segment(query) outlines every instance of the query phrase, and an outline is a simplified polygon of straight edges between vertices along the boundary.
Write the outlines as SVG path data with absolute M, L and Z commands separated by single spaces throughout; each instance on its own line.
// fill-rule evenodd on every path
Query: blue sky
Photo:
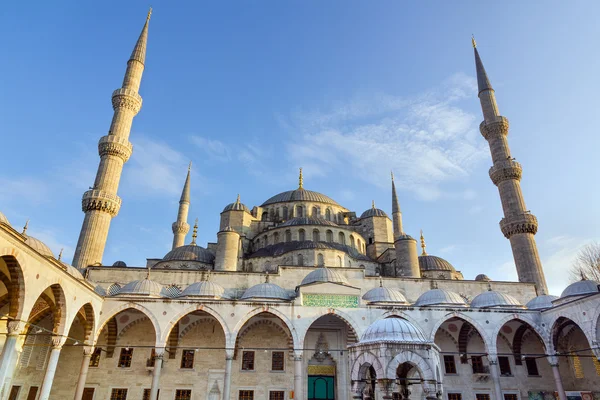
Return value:
M 502 214 L 498 193 L 487 174 L 491 161 L 487 144 L 477 131 L 481 116 L 477 96 L 470 36 L 474 33 L 503 115 L 511 121 L 510 143 L 512 152 L 524 169 L 522 184 L 527 205 L 541 222 L 537 240 L 551 290 L 557 295 L 566 284 L 566 272 L 579 246 L 600 238 L 597 114 L 600 58 L 594 50 L 600 30 L 596 20 L 600 7 L 596 2 L 518 2 L 505 3 L 459 2 L 232 2 L 154 1 L 146 66 L 140 93 L 145 103 L 132 128 L 133 156 L 126 165 L 119 192 L 124 201 L 119 216 L 113 221 L 103 262 L 109 264 L 119 259 L 140 267 L 146 258 L 160 258 L 171 248 L 171 229 L 188 162 L 193 160 L 191 220 L 200 219 L 199 243 L 215 242 L 220 210 L 240 193 L 243 202 L 252 208 L 278 192 L 296 188 L 298 167 L 304 167 L 306 188 L 322 192 L 360 214 L 375 200 L 377 206 L 391 213 L 389 170 L 395 171 L 406 231 L 415 236 L 424 229 L 429 253 L 446 258 L 469 279 L 484 271 L 494 280 L 517 279 L 508 242 L 497 227 Z M 0 13 L 0 33 L 4 55 L 0 70 L 0 126 L 3 148 L 0 175 L 0 208 L 19 229 L 30 217 L 30 234 L 46 241 L 56 254 L 64 246 L 66 261 L 71 259 L 83 218 L 80 196 L 92 183 L 98 163 L 97 142 L 108 130 L 112 113 L 109 94 L 121 84 L 126 62 L 145 19 L 148 3 L 135 1 L 71 2 L 7 2 Z

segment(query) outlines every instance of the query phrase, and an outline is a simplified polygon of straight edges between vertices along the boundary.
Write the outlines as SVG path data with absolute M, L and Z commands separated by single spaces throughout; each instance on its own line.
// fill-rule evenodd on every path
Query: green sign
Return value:
M 302 302 L 303 306 L 325 307 L 346 308 L 358 308 L 359 304 L 359 300 L 358 296 L 350 295 L 339 295 L 317 294 L 313 294 L 307 293 L 302 295 Z

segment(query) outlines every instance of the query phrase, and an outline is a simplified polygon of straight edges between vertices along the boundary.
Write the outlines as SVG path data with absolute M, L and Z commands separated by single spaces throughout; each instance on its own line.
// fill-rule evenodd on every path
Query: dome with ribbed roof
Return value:
M 0 223 L 2 223 L 10 226 L 10 224 L 6 216 L 1 212 L 0 213 Z
M 473 298 L 471 302 L 471 307 L 476 308 L 523 308 L 522 304 L 512 296 L 501 292 L 489 290 L 488 291 L 481 293 Z
M 163 261 L 196 261 L 204 263 L 210 264 L 214 262 L 214 254 L 208 250 L 200 246 L 193 244 L 181 246 L 172 250 L 164 256 Z
M 375 207 L 375 203 L 373 201 L 372 207 L 361 214 L 360 218 L 379 217 L 387 217 L 389 218 L 386 213 L 382 210 Z
M 407 343 L 429 343 L 422 332 L 410 322 L 402 318 L 394 317 L 389 317 L 374 322 L 366 329 L 360 340 L 360 343 L 386 342 Z
M 78 269 L 71 265 L 61 261 L 62 260 L 58 260 L 66 269 L 67 273 L 68 273 L 77 279 L 83 280 L 84 278 L 82 274 Z
M 128 265 L 123 261 L 119 261 L 121 260 L 114 262 L 112 266 L 117 267 L 125 267 Z
M 443 258 L 431 255 L 426 254 L 418 257 L 419 265 L 421 271 L 444 270 L 454 272 L 456 272 L 455 268 L 447 261 Z
M 272 204 L 286 202 L 304 201 L 324 203 L 339 206 L 339 204 L 327 196 L 320 193 L 308 190 L 302 188 L 298 188 L 300 189 L 288 191 L 280 193 L 270 198 L 263 203 L 262 207 Z
M 217 299 L 223 298 L 225 289 L 220 285 L 216 283 L 209 281 L 199 281 L 201 282 L 196 282 L 190 285 L 181 293 L 179 297 L 195 297 Z
M 146 278 L 141 280 L 136 280 L 128 283 L 120 289 L 116 295 L 136 296 L 157 297 L 161 297 L 161 293 L 164 287 L 159 283 L 149 279 L 150 278 Z
M 244 211 L 248 213 L 250 213 L 250 212 L 249 208 L 240 201 L 240 197 L 239 194 L 235 202 L 229 204 L 224 208 L 222 212 L 233 211 Z
M 475 277 L 475 281 L 479 281 L 488 282 L 492 280 L 487 276 L 488 275 L 483 274 L 479 274 Z
M 558 296 L 548 295 L 541 295 L 536 297 L 529 301 L 526 305 L 527 308 L 533 310 L 541 310 L 548 309 L 553 307 L 553 301 L 559 298 Z
M 406 304 L 408 303 L 404 295 L 397 289 L 380 286 L 372 289 L 368 291 L 363 295 L 362 299 L 369 303 L 389 303 Z
M 40 240 L 34 237 L 30 236 L 24 234 L 25 238 L 25 243 L 30 247 L 39 253 L 45 256 L 46 257 L 54 257 L 54 255 L 48 246 Z
M 420 296 L 415 303 L 415 306 L 419 307 L 428 306 L 441 306 L 464 307 L 468 305 L 465 299 L 457 293 L 444 289 L 431 289 Z
M 310 217 L 296 217 L 286 221 L 278 226 L 279 227 L 293 226 L 306 225 L 313 225 L 334 226 L 339 226 L 333 222 L 327 220 L 322 218 Z
M 577 282 L 570 284 L 562 293 L 560 297 L 563 298 L 573 296 L 579 296 L 592 294 L 600 292 L 598 285 L 600 284 L 598 282 L 591 280 L 582 280 Z
M 344 276 L 340 273 L 332 269 L 324 267 L 321 267 L 311 272 L 302 280 L 301 285 L 306 285 L 314 283 L 327 282 L 336 283 L 341 284 L 348 285 L 348 282 Z
M 260 284 L 252 286 L 245 291 L 240 300 L 265 300 L 272 301 L 281 300 L 288 301 L 291 299 L 290 296 L 286 290 L 277 285 L 272 283 L 265 282 Z

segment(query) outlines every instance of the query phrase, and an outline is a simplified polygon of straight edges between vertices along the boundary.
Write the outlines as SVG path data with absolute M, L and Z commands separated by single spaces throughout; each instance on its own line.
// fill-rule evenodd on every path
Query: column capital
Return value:
M 92 355 L 94 353 L 95 347 L 93 346 L 83 346 L 83 353 L 84 357 L 88 357 Z
M 226 360 L 232 360 L 234 359 L 234 355 L 235 353 L 234 349 L 226 349 Z
M 20 321 L 9 321 L 7 324 L 8 335 L 10 336 L 15 335 L 19 335 L 24 329 L 24 323 Z
M 554 356 L 548 356 L 547 359 L 549 363 L 552 367 L 558 367 L 559 365 L 559 357 L 556 355 L 552 355 Z
M 61 350 L 65 341 L 63 337 L 61 336 L 52 336 L 51 341 L 53 351 L 55 349 Z
M 303 357 L 303 351 L 294 351 L 293 353 L 294 361 L 302 361 Z

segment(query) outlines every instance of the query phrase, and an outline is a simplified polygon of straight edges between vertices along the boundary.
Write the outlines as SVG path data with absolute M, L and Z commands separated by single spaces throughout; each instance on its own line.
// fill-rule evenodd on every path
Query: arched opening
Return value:
M 273 244 L 278 244 L 279 242 L 279 233 L 277 232 L 276 231 L 273 235 Z
M 289 207 L 285 206 L 282 208 L 283 214 L 282 216 L 283 220 L 287 220 L 288 218 L 288 212 L 289 214 L 288 208 Z
M 291 229 L 290 231 L 289 229 L 285 231 L 285 241 L 287 242 L 291 242 L 292 240 L 292 236 Z
M 423 378 L 420 372 L 416 366 L 408 361 L 403 363 L 399 364 L 396 370 L 396 388 L 395 392 L 402 396 L 401 398 L 409 398 L 409 396 L 415 399 L 419 399 L 423 398 L 423 391 L 422 384 Z
M 346 243 L 345 234 L 343 232 L 339 232 L 339 243 L 345 245 Z
M 304 266 L 304 259 L 302 254 L 298 254 L 297 257 L 297 265 L 300 266 Z
M 269 220 L 269 215 L 268 210 L 264 210 L 261 216 L 261 221 L 265 222 Z
M 319 211 L 318 207 L 314 206 L 312 208 L 312 214 L 311 214 L 313 218 L 315 218 L 319 217 Z
M 22 318 L 23 307 L 25 286 L 24 285 L 24 279 L 21 267 L 16 258 L 12 256 L 2 256 L 0 259 L 0 313 L 7 316 L 6 323 L 0 324 L 0 347 L 3 347 L 8 329 L 7 324 L 14 319 L 18 320 Z
M 331 209 L 329 208 L 327 208 L 325 214 L 325 218 L 327 221 L 331 221 Z
M 324 261 L 324 257 L 322 253 L 319 253 L 317 256 L 317 266 L 322 267 L 326 266 L 325 265 Z
M 297 205 L 295 208 L 295 217 L 304 217 L 303 208 L 301 205 Z
M 314 229 L 313 232 L 313 241 L 315 242 L 319 242 L 320 240 L 320 233 L 318 229 Z
M 350 244 L 352 248 L 355 248 L 355 239 L 353 235 L 350 235 Z
M 304 229 L 300 229 L 298 233 L 299 235 L 299 241 L 305 241 L 305 231 Z
M 337 256 L 337 264 L 338 264 L 337 266 L 341 268 L 342 266 L 343 268 L 343 261 L 341 256 Z
M 560 354 L 558 361 L 561 375 L 568 378 L 563 380 L 564 390 L 575 390 L 582 385 L 598 388 L 597 380 L 600 375 L 600 365 L 596 357 L 591 350 L 592 346 L 580 326 L 572 320 L 566 317 L 559 317 L 555 322 L 552 328 L 552 334 L 551 338 L 554 351 Z
M 331 230 L 327 230 L 326 233 L 326 241 L 330 243 L 334 242 L 333 241 L 333 232 Z

